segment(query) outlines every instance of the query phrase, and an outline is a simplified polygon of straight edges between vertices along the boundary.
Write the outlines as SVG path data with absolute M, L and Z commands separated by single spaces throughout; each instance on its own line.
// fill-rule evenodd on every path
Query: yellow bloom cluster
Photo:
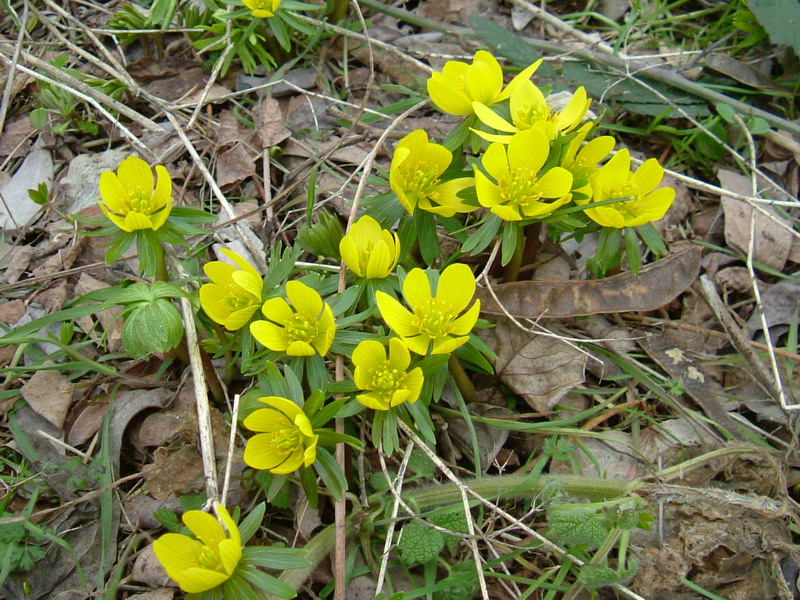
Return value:
M 131 156 L 121 161 L 116 173 L 109 171 L 101 173 L 99 185 L 101 200 L 98 204 L 105 215 L 120 229 L 127 232 L 150 229 L 157 230 L 165 223 L 172 209 L 172 182 L 166 168 L 160 165 L 155 167 L 157 177 L 155 181 L 150 167 L 145 161 L 135 156 Z
M 230 331 L 238 330 L 247 323 L 261 305 L 263 282 L 261 277 L 252 265 L 238 254 L 226 248 L 219 248 L 221 252 L 236 264 L 238 268 L 220 261 L 213 261 L 204 265 L 204 271 L 212 282 L 201 286 L 199 293 L 201 305 L 208 316 L 215 322 L 225 326 Z
M 243 0 L 244 4 L 251 10 L 253 16 L 257 18 L 269 18 L 274 16 L 280 6 L 282 0 Z
M 348 268 L 357 276 L 361 278 L 372 279 L 384 278 L 390 275 L 397 265 L 400 254 L 400 242 L 397 234 L 381 228 L 378 222 L 366 215 L 354 223 L 347 235 L 342 238 L 339 247 L 342 259 Z
M 257 434 L 248 441 L 244 453 L 244 462 L 253 468 L 267 470 L 278 475 L 292 473 L 301 466 L 310 466 L 316 459 L 317 444 L 319 436 L 315 434 L 308 418 L 301 408 L 289 399 L 273 396 L 258 399 L 268 407 L 256 410 L 243 421 L 244 426 Z

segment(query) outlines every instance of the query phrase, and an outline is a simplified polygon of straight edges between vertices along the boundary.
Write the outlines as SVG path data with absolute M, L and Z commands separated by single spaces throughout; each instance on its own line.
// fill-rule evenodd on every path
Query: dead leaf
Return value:
M 18 321 L 25 313 L 25 305 L 23 301 L 19 299 L 11 300 L 0 305 L 0 322 L 10 325 L 12 325 Z
M 20 390 L 22 396 L 33 410 L 46 419 L 60 430 L 63 426 L 69 408 L 72 403 L 73 384 L 59 371 L 51 370 L 42 370 L 36 372 Z
M 771 216 L 771 218 L 758 211 L 755 215 L 753 251 L 754 259 L 778 271 L 782 270 L 789 255 L 792 243 L 791 225 L 787 224 L 789 230 L 779 226 L 775 221 L 786 222 L 773 207 L 762 206 L 763 210 Z M 753 210 L 746 202 L 724 195 L 722 200 L 725 217 L 725 240 L 730 247 L 746 255 L 749 246 L 751 214 Z M 720 169 L 717 173 L 722 188 L 747 196 L 752 193 L 752 184 L 749 178 L 730 170 Z
M 135 581 L 145 584 L 152 587 L 177 586 L 170 578 L 154 553 L 152 544 L 142 550 L 137 556 L 131 571 L 131 578 Z
M 473 429 L 478 448 L 481 472 L 484 472 L 492 466 L 498 454 L 505 444 L 510 434 L 509 430 L 493 427 L 481 422 L 473 422 Z M 451 440 L 460 451 L 463 457 L 474 464 L 474 455 L 472 441 L 472 435 L 462 419 L 455 418 L 450 421 L 448 430 Z M 517 414 L 504 407 L 478 402 L 468 404 L 468 411 L 472 414 L 484 417 L 495 418 L 513 416 Z
M 284 119 L 279 102 L 270 96 L 267 96 L 262 99 L 259 110 L 259 118 L 257 126 L 257 132 L 260 139 L 262 148 L 266 149 L 279 144 L 289 137 L 291 133 L 284 123 Z
M 254 158 L 247 149 L 244 144 L 238 143 L 217 157 L 216 171 L 217 175 L 217 183 L 221 187 L 239 182 L 246 178 L 251 177 L 255 174 L 255 165 Z
M 600 280 L 555 282 L 547 281 L 523 281 L 497 285 L 493 289 L 501 305 L 497 304 L 487 289 L 479 288 L 477 294 L 482 303 L 481 312 L 501 316 L 504 309 L 513 316 L 520 318 L 547 318 L 585 316 L 590 314 L 654 310 L 668 303 L 688 288 L 699 275 L 701 252 L 698 248 L 691 247 L 686 250 L 669 256 L 642 269 L 637 277 L 628 272 Z
M 790 326 L 800 320 L 800 286 L 791 281 L 781 281 L 761 293 L 762 306 L 769 329 L 781 325 Z M 754 311 L 747 323 L 747 331 L 750 338 L 762 329 L 760 316 L 758 311 Z
M 311 508 L 305 495 L 298 493 L 295 497 L 293 512 L 295 516 L 295 528 L 302 538 L 307 541 L 312 537 L 315 530 L 323 524 L 318 510 Z
M 99 430 L 102 425 L 104 417 L 108 407 L 107 402 L 101 401 L 86 404 L 82 409 L 69 428 L 67 436 L 67 443 L 74 447 L 80 446 L 90 440 Z
M 147 472 L 145 476 L 145 488 L 156 499 L 165 500 L 172 495 L 195 493 L 204 490 L 204 477 L 202 465 L 202 459 L 197 449 L 193 446 L 184 445 L 176 450 L 169 448 L 158 448 L 154 453 L 154 464 Z
M 11 180 L 0 191 L 3 197 L 3 201 L 0 205 L 0 230 L 13 231 L 29 226 L 37 217 L 43 208 L 31 200 L 28 193 L 28 189 L 35 189 L 41 184 L 47 185 L 48 189 L 52 188 L 54 173 L 54 165 L 50 150 L 45 149 L 43 140 L 40 136 Z
M 27 114 L 22 116 L 6 124 L 0 139 L 0 157 L 3 158 L 9 157 L 14 158 L 25 156 L 31 147 L 31 143 L 30 139 L 36 131 L 32 124 Z
M 575 447 L 575 453 L 582 475 L 589 477 L 596 477 L 604 479 L 619 479 L 628 480 L 636 477 L 639 463 L 634 457 L 632 445 L 632 435 L 626 432 L 613 430 L 604 432 L 604 439 L 590 438 L 581 439 L 581 447 Z M 550 472 L 554 474 L 572 474 L 572 462 L 564 460 L 551 462 Z
M 576 386 L 584 382 L 584 371 L 586 356 L 567 344 L 551 337 L 530 334 L 521 330 L 504 318 L 498 318 L 497 327 L 482 332 L 482 336 L 487 343 L 498 355 L 495 367 L 498 376 L 516 393 L 523 397 L 532 408 L 539 412 L 546 412 L 571 390 Z
M 103 328 L 110 350 L 117 351 L 122 348 L 121 337 L 123 322 L 119 316 L 123 309 L 117 306 L 95 313 L 91 316 L 87 316 L 76 319 L 77 323 L 87 332 L 93 330 L 93 317 L 99 321 Z M 84 272 L 81 275 L 75 287 L 75 295 L 84 295 L 102 289 L 109 287 L 106 283 Z M 95 338 L 101 337 L 95 332 Z
M 173 600 L 175 592 L 174 590 L 166 588 L 160 588 L 160 589 L 140 594 L 128 596 L 128 600 Z
M 5 264 L 5 274 L 4 278 L 7 284 L 16 283 L 27 269 L 33 256 L 36 252 L 35 248 L 31 246 L 17 246 L 12 251 Z
M 148 530 L 162 528 L 161 524 L 154 516 L 155 511 L 161 508 L 167 508 L 178 514 L 182 513 L 182 509 L 177 498 L 173 496 L 164 501 L 157 500 L 144 494 L 131 497 L 127 495 L 123 503 L 123 513 L 125 521 L 131 526 L 136 528 Z
M 60 310 L 63 306 L 67 299 L 67 282 L 63 280 L 58 283 L 50 287 L 37 296 L 38 301 L 44 308 L 46 314 L 52 314 Z

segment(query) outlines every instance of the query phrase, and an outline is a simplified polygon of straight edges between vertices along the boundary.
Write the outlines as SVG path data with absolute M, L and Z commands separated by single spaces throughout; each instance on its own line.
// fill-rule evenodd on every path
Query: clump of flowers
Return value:
M 525 218 L 543 217 L 570 200 L 569 192 L 572 186 L 572 174 L 562 167 L 553 167 L 540 176 L 540 172 L 548 157 L 550 148 L 545 134 L 539 129 L 528 129 L 515 134 L 506 145 L 499 143 L 492 143 L 483 156 L 481 164 L 494 181 L 490 179 L 475 165 L 476 188 L 479 202 L 504 221 L 519 221 Z
M 222 325 L 231 331 L 238 330 L 248 322 L 261 305 L 263 282 L 258 272 L 240 255 L 226 248 L 220 248 L 220 252 L 234 262 L 236 266 L 220 261 L 213 261 L 205 264 L 203 270 L 212 282 L 201 286 L 199 292 L 200 303 L 205 312 L 213 321 Z
M 131 156 L 121 161 L 116 173 L 109 171 L 101 173 L 99 187 L 102 200 L 97 203 L 108 219 L 123 231 L 130 232 L 147 229 L 158 230 L 166 221 L 172 208 L 172 184 L 171 179 L 165 167 L 158 165 L 155 169 L 157 177 L 154 181 L 152 169 L 145 161 L 135 156 Z
M 427 83 L 427 89 L 433 103 L 444 112 L 456 115 L 472 115 L 474 111 L 473 102 L 477 102 L 483 105 L 490 106 L 509 98 L 521 82 L 529 80 L 541 63 L 540 59 L 520 72 L 507 86 L 503 86 L 503 71 L 495 57 L 488 52 L 480 50 L 475 53 L 471 64 L 455 61 L 446 62 L 441 72 L 433 72 Z
M 381 228 L 380 224 L 370 216 L 365 215 L 353 224 L 348 234 L 344 236 L 340 242 L 339 247 L 342 259 L 348 268 L 358 277 L 368 279 L 380 279 L 388 277 L 397 265 L 400 253 L 400 242 L 397 234 Z
M 416 402 L 421 392 L 424 379 L 422 371 L 419 367 L 409 370 L 411 359 L 409 351 L 403 342 L 397 338 L 391 338 L 389 342 L 388 358 L 385 346 L 376 340 L 365 340 L 359 343 L 352 355 L 352 360 L 355 367 L 353 378 L 356 386 L 365 393 L 357 394 L 356 399 L 366 407 L 376 410 L 385 411 L 407 402 L 412 403 Z
M 238 527 L 224 506 L 215 503 L 214 508 L 217 518 L 207 513 L 195 510 L 184 513 L 182 520 L 195 537 L 172 533 L 167 533 L 154 542 L 153 549 L 159 561 L 163 566 L 170 578 L 177 582 L 183 592 L 194 594 L 205 592 L 220 586 L 234 575 L 242 557 L 242 543 Z
M 249 440 L 245 448 L 244 462 L 253 468 L 267 470 L 275 474 L 290 474 L 302 466 L 309 467 L 316 461 L 318 437 L 314 432 L 310 420 L 299 406 L 289 399 L 273 396 L 258 399 L 268 407 L 256 410 L 243 421 L 244 427 L 258 433 Z
M 407 275 L 403 284 L 403 295 L 411 311 L 387 293 L 380 291 L 376 293 L 376 299 L 382 317 L 393 331 L 397 334 L 411 351 L 421 355 L 451 353 L 468 341 L 468 335 L 475 325 L 480 311 L 480 300 L 476 300 L 468 310 L 462 314 L 474 297 L 476 284 L 474 276 L 468 266 L 461 264 L 454 264 L 444 269 L 439 278 L 435 296 L 432 292 L 427 273 L 421 269 L 412 269 Z
M 289 302 L 282 298 L 270 298 L 262 305 L 262 313 L 268 320 L 259 320 L 251 323 L 250 328 L 253 337 L 270 350 L 285 353 L 290 356 L 311 356 L 315 354 L 325 355 L 331 347 L 336 333 L 336 325 L 333 313 L 329 305 L 324 302 L 317 291 L 301 282 L 294 280 L 286 283 L 286 292 Z
M 463 177 L 444 181 L 440 179 L 451 163 L 453 158 L 452 153 L 443 146 L 429 141 L 427 133 L 423 130 L 415 130 L 399 141 L 395 149 L 390 168 L 390 186 L 407 212 L 412 216 L 417 208 L 447 217 L 459 213 L 471 212 L 478 207 L 466 204 L 456 194 L 472 186 L 474 182 L 472 177 Z
M 257 18 L 269 18 L 274 16 L 281 4 L 282 0 L 243 0 L 244 4 L 251 10 L 253 16 Z
M 669 187 L 656 188 L 663 180 L 664 170 L 654 158 L 648 159 L 633 173 L 630 169 L 630 153 L 626 148 L 616 154 L 599 171 L 592 183 L 594 203 L 610 200 L 620 200 L 610 204 L 585 208 L 584 211 L 592 220 L 605 227 L 621 228 L 639 226 L 662 218 L 674 200 L 675 190 Z

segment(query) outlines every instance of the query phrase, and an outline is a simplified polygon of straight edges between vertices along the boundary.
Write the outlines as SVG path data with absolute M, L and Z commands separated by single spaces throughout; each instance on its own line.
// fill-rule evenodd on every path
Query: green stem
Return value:
M 517 281 L 522 264 L 526 238 L 525 233 L 525 229 L 519 227 L 517 230 L 516 246 L 513 255 L 510 261 L 505 267 L 502 279 L 502 283 L 508 283 Z M 512 226 L 517 227 L 513 223 L 506 226 Z
M 449 371 L 465 402 L 470 403 L 477 402 L 478 398 L 474 387 L 469 377 L 454 352 L 449 356 L 448 363 Z
M 156 267 L 156 271 L 154 276 L 154 280 L 166 282 L 169 281 L 167 266 L 163 245 L 160 242 L 153 245 L 155 251 Z

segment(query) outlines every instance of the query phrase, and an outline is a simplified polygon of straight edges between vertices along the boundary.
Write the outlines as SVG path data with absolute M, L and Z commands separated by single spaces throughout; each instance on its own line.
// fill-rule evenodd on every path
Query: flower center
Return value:
M 409 169 L 406 179 L 407 183 L 407 190 L 418 193 L 420 196 L 427 197 L 432 193 L 432 189 L 439 183 L 438 173 L 425 161 L 420 161 L 415 164 L 412 169 Z
M 540 200 L 541 196 L 535 173 L 530 169 L 525 167 L 516 167 L 511 169 L 510 176 L 508 179 L 501 179 L 498 183 L 501 197 L 505 201 L 502 203 L 514 206 L 517 205 L 524 208 Z
M 638 205 L 641 195 L 638 188 L 631 183 L 626 183 L 617 187 L 607 188 L 603 190 L 604 199 L 618 199 L 621 201 L 607 205 L 611 208 L 625 215 L 636 216 Z
M 422 334 L 426 335 L 432 339 L 443 336 L 448 334 L 453 316 L 451 308 L 442 308 L 435 298 L 431 298 L 426 304 L 418 308 L 419 315 L 415 313 L 413 326 L 419 329 Z
M 220 555 L 208 546 L 204 546 L 196 553 L 195 558 L 197 565 L 203 568 L 219 572 L 225 572 Z
M 370 370 L 372 389 L 383 392 L 393 393 L 400 387 L 401 381 L 405 374 L 402 370 L 391 367 L 390 363 L 387 361 L 379 368 Z
M 519 130 L 529 129 L 538 121 L 547 121 L 551 119 L 551 108 L 545 104 L 531 104 L 517 111 L 513 116 L 513 121 Z
M 129 202 L 130 207 L 129 212 L 136 212 L 145 215 L 151 215 L 156 208 L 152 200 L 152 196 L 141 189 L 137 188 L 132 191 Z
M 303 314 L 295 313 L 291 321 L 286 324 L 286 328 L 287 336 L 291 342 L 299 341 L 309 343 L 317 336 L 317 325 L 316 321 L 309 318 Z
M 273 0 L 253 0 L 251 10 L 264 10 L 273 13 Z
M 271 436 L 270 445 L 278 454 L 285 456 L 297 449 L 301 444 L 300 433 L 297 428 L 293 427 L 278 430 L 267 434 Z
M 250 295 L 243 292 L 242 288 L 234 283 L 229 283 L 224 286 L 226 294 L 225 295 L 225 301 L 232 311 L 234 311 L 246 308 L 256 303 Z

